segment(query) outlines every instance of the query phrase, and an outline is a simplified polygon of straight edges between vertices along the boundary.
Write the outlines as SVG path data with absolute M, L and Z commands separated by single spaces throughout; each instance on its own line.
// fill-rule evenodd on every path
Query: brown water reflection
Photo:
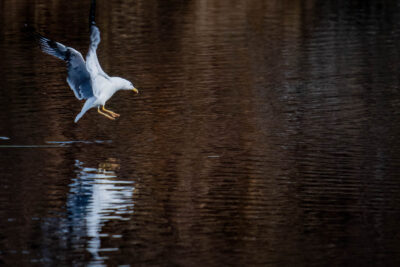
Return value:
M 109 121 L 91 110 L 77 125 L 72 122 L 81 107 L 66 84 L 63 63 L 41 53 L 20 29 L 26 21 L 53 38 L 86 53 L 88 44 L 87 21 L 89 2 L 2 0 L 0 4 L 0 166 L 1 170 L 0 199 L 0 262 L 11 266 L 32 265 L 55 265 L 256 266 L 319 266 L 323 265 L 396 266 L 400 263 L 399 247 L 400 191 L 399 173 L 400 159 L 400 95 L 398 74 L 400 67 L 400 7 L 396 1 L 244 1 L 98 1 L 98 25 L 103 33 L 98 58 L 107 73 L 128 78 L 142 90 L 139 96 L 118 92 L 109 103 L 110 109 L 122 114 L 118 121 Z

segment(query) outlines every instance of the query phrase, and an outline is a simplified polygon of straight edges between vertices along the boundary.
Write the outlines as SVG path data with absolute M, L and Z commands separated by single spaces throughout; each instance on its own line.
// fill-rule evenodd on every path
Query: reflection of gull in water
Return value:
M 101 169 L 83 167 L 83 163 L 77 160 L 75 165 L 78 170 L 78 177 L 73 181 L 68 199 L 67 206 L 74 229 L 74 234 L 87 236 L 91 238 L 88 243 L 88 249 L 94 259 L 93 265 L 102 263 L 103 258 L 99 256 L 99 252 L 114 250 L 113 248 L 101 248 L 100 236 L 102 236 L 101 231 L 102 226 L 106 221 L 115 220 L 127 220 L 124 216 L 133 212 L 133 200 L 132 200 L 134 188 L 131 182 L 118 180 L 114 171 L 104 168 L 110 166 L 115 169 L 117 163 L 111 162 L 106 164 L 102 164 Z M 83 229 L 87 233 L 81 233 Z
M 68 70 L 67 82 L 73 91 L 76 97 L 80 100 L 87 99 L 80 113 L 75 117 L 75 123 L 90 109 L 94 107 L 98 107 L 98 112 L 110 119 L 114 119 L 120 115 L 106 109 L 105 106 L 106 101 L 118 90 L 132 90 L 138 94 L 138 90 L 128 80 L 118 77 L 110 77 L 103 71 L 99 63 L 96 52 L 98 46 L 100 42 L 100 32 L 94 21 L 95 17 L 95 0 L 92 0 L 89 22 L 90 32 L 90 44 L 89 51 L 86 57 L 86 63 L 79 51 L 49 39 L 35 32 L 34 35 L 36 37 L 43 52 L 54 56 L 62 60 L 66 61 Z M 100 111 L 100 105 L 102 108 Z

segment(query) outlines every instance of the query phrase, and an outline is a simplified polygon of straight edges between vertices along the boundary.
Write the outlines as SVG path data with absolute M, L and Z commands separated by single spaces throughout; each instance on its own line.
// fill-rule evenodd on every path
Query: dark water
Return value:
M 141 90 L 139 95 L 124 91 L 117 93 L 108 103 L 109 108 L 121 114 L 120 120 L 110 121 L 91 109 L 77 125 L 72 122 L 82 105 L 75 99 L 66 82 L 64 62 L 43 54 L 21 30 L 23 23 L 32 24 L 48 36 L 86 53 L 88 45 L 87 18 L 90 1 L 0 0 L 0 263 L 12 266 L 306 266 L 399 266 L 400 262 L 400 4 L 396 1 L 266 1 L 254 0 L 222 1 L 200 0 L 184 1 L 128 0 L 98 1 L 97 22 L 102 32 L 102 42 L 98 50 L 100 62 L 107 73 L 128 78 Z

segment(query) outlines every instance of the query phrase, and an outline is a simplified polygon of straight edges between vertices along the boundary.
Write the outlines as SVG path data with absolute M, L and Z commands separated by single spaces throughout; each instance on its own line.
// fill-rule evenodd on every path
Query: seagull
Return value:
M 48 54 L 59 58 L 67 63 L 67 82 L 74 93 L 75 97 L 79 100 L 86 100 L 80 112 L 75 119 L 75 124 L 89 109 L 97 107 L 97 112 L 111 120 L 114 120 L 121 115 L 105 108 L 105 103 L 119 90 L 133 90 L 136 94 L 138 91 L 130 81 L 119 77 L 111 77 L 103 71 L 99 63 L 96 51 L 100 41 L 100 31 L 95 22 L 95 0 L 91 0 L 91 4 L 89 20 L 90 36 L 90 43 L 89 50 L 86 57 L 86 62 L 80 52 L 72 48 L 47 38 L 35 31 L 33 33 L 42 51 Z

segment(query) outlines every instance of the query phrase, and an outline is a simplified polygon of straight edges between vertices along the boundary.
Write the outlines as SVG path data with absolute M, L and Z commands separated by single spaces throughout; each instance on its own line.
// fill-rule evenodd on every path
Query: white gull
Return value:
M 96 107 L 99 113 L 112 120 L 120 116 L 120 115 L 105 108 L 106 101 L 112 97 L 114 93 L 120 90 L 133 90 L 136 94 L 138 91 L 129 80 L 118 77 L 110 77 L 103 71 L 99 63 L 96 52 L 98 46 L 100 42 L 100 32 L 95 23 L 95 0 L 92 0 L 89 19 L 90 35 L 90 44 L 88 53 L 86 57 L 86 63 L 79 51 L 55 41 L 51 40 L 36 32 L 33 33 L 39 44 L 42 51 L 63 60 L 67 63 L 67 82 L 78 100 L 87 99 L 81 111 L 75 118 L 75 123 L 90 109 Z

